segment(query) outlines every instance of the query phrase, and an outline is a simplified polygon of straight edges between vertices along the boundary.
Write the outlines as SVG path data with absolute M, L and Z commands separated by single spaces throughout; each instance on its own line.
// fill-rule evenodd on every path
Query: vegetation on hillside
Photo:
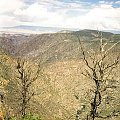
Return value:
M 84 30 L 82 31 L 63 33 L 48 34 L 36 35 L 11 37 L 5 36 L 0 41 L 0 95 L 1 99 L 0 106 L 0 110 L 4 116 L 5 120 L 104 120 L 102 119 L 111 120 L 119 120 L 120 118 L 119 114 L 120 110 L 120 73 L 119 75 L 120 67 L 119 58 L 120 50 L 119 35 L 103 32 L 101 37 L 99 36 L 97 31 L 91 30 Z M 20 41 L 20 38 L 25 39 L 25 40 Z

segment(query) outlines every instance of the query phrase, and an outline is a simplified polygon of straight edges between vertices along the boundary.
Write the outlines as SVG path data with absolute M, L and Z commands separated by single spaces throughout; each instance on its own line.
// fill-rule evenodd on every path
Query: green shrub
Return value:
M 38 115 L 34 115 L 30 113 L 28 114 L 23 118 L 20 118 L 19 120 L 42 120 Z M 10 118 L 10 120 L 18 120 L 18 119 L 14 117 Z

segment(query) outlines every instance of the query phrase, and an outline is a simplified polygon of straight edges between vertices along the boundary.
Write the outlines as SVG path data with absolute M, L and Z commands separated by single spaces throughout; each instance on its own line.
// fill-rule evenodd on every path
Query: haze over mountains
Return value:
M 5 32 L 14 33 L 18 34 L 16 33 L 20 33 L 23 34 L 21 33 L 28 34 L 34 34 L 49 33 L 55 33 L 61 31 L 78 31 L 81 29 L 77 28 L 66 28 L 54 27 L 50 27 L 38 26 L 20 25 L 20 26 L 6 27 L 4 27 L 0 28 L 0 32 L 4 33 Z M 103 30 L 106 32 L 111 32 L 117 34 L 119 34 L 120 32 L 120 31 L 110 30 Z
M 10 27 L 5 27 L 1 28 L 1 30 L 0 31 L 14 33 L 22 33 L 26 34 L 24 33 L 29 34 L 34 34 L 49 33 L 53 33 L 58 32 L 64 30 L 68 30 L 72 31 L 79 30 L 79 29 L 70 28 L 66 28 L 54 27 L 49 27 L 37 26 L 33 26 L 22 25 L 18 26 Z

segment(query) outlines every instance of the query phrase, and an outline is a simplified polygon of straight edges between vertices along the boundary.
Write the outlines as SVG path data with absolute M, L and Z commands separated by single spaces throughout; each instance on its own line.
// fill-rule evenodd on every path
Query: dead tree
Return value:
M 0 120 L 4 120 L 3 113 L 3 108 L 1 107 L 4 107 L 4 94 L 2 93 L 0 93 Z
M 31 93 L 31 89 L 30 89 L 34 82 L 38 79 L 40 71 L 40 65 L 37 66 L 37 69 L 35 75 L 34 73 L 34 78 L 31 70 L 31 68 L 27 68 L 26 65 L 26 61 L 24 60 L 18 59 L 17 62 L 17 68 L 16 66 L 19 75 L 18 78 L 20 86 L 21 95 L 19 96 L 21 96 L 20 101 L 21 99 L 21 103 L 20 105 L 21 109 L 20 112 L 22 116 L 23 119 L 27 113 L 28 106 L 31 99 L 34 95 L 35 94 L 33 90 Z
M 87 67 L 88 68 L 84 70 L 86 71 L 82 73 L 84 76 L 90 78 L 93 82 L 94 80 L 95 89 L 93 90 L 93 94 L 92 99 L 90 105 L 90 113 L 87 115 L 86 120 L 95 120 L 96 117 L 103 118 L 108 118 L 114 116 L 116 116 L 115 110 L 109 115 L 105 116 L 101 116 L 98 111 L 103 99 L 102 98 L 102 94 L 106 89 L 111 87 L 112 88 L 114 86 L 107 86 L 106 83 L 112 73 L 113 69 L 115 69 L 117 66 L 119 62 L 119 54 L 110 64 L 108 61 L 108 57 L 109 57 L 108 53 L 120 42 L 118 42 L 114 44 L 110 47 L 106 49 L 107 43 L 108 42 L 104 43 L 103 40 L 102 32 L 101 35 L 98 31 L 98 37 L 100 41 L 99 50 L 100 51 L 95 51 L 92 49 L 90 50 L 92 54 L 91 56 L 90 52 L 84 50 L 82 42 L 80 39 L 80 38 L 78 35 L 77 37 L 79 41 L 81 51 L 83 56 L 83 60 L 85 64 Z

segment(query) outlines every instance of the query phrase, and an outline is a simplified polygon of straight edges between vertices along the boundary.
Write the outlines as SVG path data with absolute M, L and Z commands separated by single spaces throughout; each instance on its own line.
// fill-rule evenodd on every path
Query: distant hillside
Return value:
M 98 37 L 98 31 L 94 30 L 84 29 L 86 30 L 76 31 L 75 33 L 81 36 L 92 37 Z M 113 35 L 115 35 L 113 33 L 109 32 L 102 32 L 103 37 L 106 38 L 110 39 L 112 36 Z M 100 35 L 101 30 L 99 33 Z
M 1 36 L 0 39 L 0 47 L 6 51 L 8 53 L 14 55 L 28 57 L 34 60 L 36 60 L 40 58 L 48 62 L 56 60 L 69 59 L 74 58 L 78 58 L 80 57 L 79 52 L 79 46 L 78 37 L 79 37 L 81 41 L 85 42 L 87 44 L 84 46 L 92 46 L 97 47 L 97 43 L 100 36 L 98 36 L 98 31 L 85 29 L 86 30 L 76 31 L 64 31 L 64 30 L 57 33 L 40 34 L 38 35 L 32 34 L 28 36 L 29 35 L 9 35 Z M 102 32 L 103 40 L 110 43 L 112 42 L 116 42 L 120 40 L 120 36 L 119 34 L 115 34 L 108 32 Z M 115 49 L 119 49 L 119 46 L 118 48 Z M 86 48 L 89 49 L 89 47 Z

